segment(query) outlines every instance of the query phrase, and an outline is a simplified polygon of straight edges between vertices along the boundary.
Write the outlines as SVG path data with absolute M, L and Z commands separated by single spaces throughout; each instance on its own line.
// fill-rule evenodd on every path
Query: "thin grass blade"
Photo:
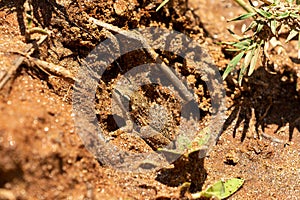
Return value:
M 239 74 L 238 81 L 240 86 L 241 86 L 243 78 L 247 69 L 254 54 L 255 49 L 252 50 L 247 52 L 246 57 L 245 55 L 244 61 L 242 65 L 242 67 Z
M 238 81 L 239 86 L 243 85 L 242 84 L 242 81 L 247 68 L 245 66 L 243 62 L 242 67 L 239 74 Z
M 276 31 L 277 25 L 276 20 L 271 20 L 270 23 L 271 33 L 272 31 L 273 35 L 277 36 L 276 35 Z
M 292 29 L 289 34 L 286 40 L 285 39 L 286 44 L 288 42 L 295 37 L 298 33 L 299 32 L 294 29 Z
M 253 58 L 251 59 L 250 66 L 248 73 L 248 76 L 252 75 L 252 73 L 253 73 L 258 59 L 260 52 L 260 48 L 261 46 L 260 45 L 255 49 Z
M 271 19 L 269 18 L 273 15 L 272 14 L 261 9 L 254 8 L 257 13 L 263 17 L 268 18 L 266 19 Z
M 168 0 L 164 0 L 158 7 L 156 10 L 156 12 L 157 12 L 170 1 Z
M 235 52 L 242 51 L 240 49 L 226 48 L 225 50 L 229 52 Z
M 275 18 L 279 19 L 282 19 L 287 18 L 290 14 L 290 12 L 286 11 L 288 12 L 285 12 L 281 14 L 277 17 Z
M 228 21 L 234 21 L 243 20 L 247 19 L 256 15 L 258 13 L 253 12 L 249 13 L 243 14 L 237 17 L 230 20 Z
M 232 45 L 237 42 L 216 42 L 216 44 L 220 45 L 224 45 L 222 44 L 227 45 Z
M 239 49 L 244 50 L 249 47 L 249 46 L 251 42 L 251 40 L 248 39 L 244 40 L 243 40 L 232 45 L 235 47 Z
M 293 12 L 289 14 L 291 15 L 290 16 L 296 19 L 299 19 L 300 17 L 300 15 L 296 14 L 298 13 Z
M 300 33 L 299 31 L 298 40 L 298 59 L 300 59 Z M 299 0 L 299 1 L 300 1 L 300 0 Z
M 254 43 L 247 48 L 247 50 L 250 50 L 255 49 L 255 48 L 257 45 L 258 44 L 254 42 Z
M 264 25 L 262 21 L 261 23 L 258 23 L 257 30 L 256 28 L 255 34 L 259 33 L 262 29 Z
M 228 29 L 227 29 L 229 32 L 235 39 L 240 40 L 242 39 L 242 37 L 234 33 L 232 30 Z
M 222 77 L 223 79 L 224 80 L 228 75 L 236 66 L 243 56 L 244 56 L 245 52 L 246 51 L 243 51 L 241 52 L 232 59 L 229 63 Z
M 250 25 L 242 32 L 245 33 L 251 29 L 255 28 L 258 24 L 256 21 L 252 21 Z

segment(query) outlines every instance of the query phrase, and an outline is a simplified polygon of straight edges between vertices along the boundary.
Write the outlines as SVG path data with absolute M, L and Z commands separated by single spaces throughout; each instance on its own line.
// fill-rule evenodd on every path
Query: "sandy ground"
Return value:
M 99 162 L 94 155 L 87 150 L 75 130 L 72 109 L 72 101 L 73 85 L 57 76 L 51 76 L 26 60 L 18 67 L 11 79 L 0 92 L 0 199 L 189 199 L 188 193 L 199 191 L 218 180 L 239 177 L 245 179 L 243 187 L 228 199 L 298 199 L 300 195 L 299 124 L 300 111 L 299 90 L 300 62 L 297 58 L 296 41 L 292 41 L 286 48 L 287 56 L 280 56 L 273 52 L 271 62 L 279 66 L 278 71 L 270 72 L 260 65 L 251 77 L 246 77 L 242 87 L 237 87 L 234 83 L 235 75 L 229 76 L 224 83 L 228 110 L 224 130 L 217 144 L 204 160 L 193 157 L 175 164 L 174 168 L 167 168 L 154 172 L 143 173 L 121 172 Z M 83 58 L 106 36 L 101 30 L 84 22 L 86 14 L 125 29 L 153 26 L 172 28 L 185 33 L 200 43 L 207 50 L 222 74 L 231 56 L 225 52 L 217 42 L 230 40 L 231 36 L 227 31 L 228 27 L 239 31 L 242 23 L 227 23 L 226 20 L 244 12 L 231 1 L 214 1 L 190 0 L 188 6 L 181 0 L 173 1 L 159 12 L 154 11 L 158 3 L 147 1 L 95 1 L 81 0 L 33 1 L 34 26 L 48 29 L 52 33 L 32 56 L 62 66 L 75 74 Z M 26 51 L 31 43 L 25 43 L 23 5 L 25 1 L 16 1 L 0 0 L 0 75 L 10 71 L 21 56 L 7 52 L 12 51 Z M 210 104 L 206 93 L 200 92 L 202 81 L 197 81 L 196 87 L 198 96 L 205 100 L 198 105 L 203 109 Z M 124 141 L 134 147 L 147 148 L 131 138 L 126 136 L 114 139 L 119 146 Z M 98 110 L 102 117 L 111 114 L 106 108 L 108 102 L 104 99 L 98 102 Z M 179 188 L 184 182 L 191 182 L 191 188 L 183 195 Z M 109 130 L 114 129 L 105 117 L 100 123 Z M 99 87 L 108 98 L 110 85 Z M 194 74 L 187 67 L 182 71 L 186 76 Z M 118 73 L 110 71 L 108 77 L 117 77 Z M 174 98 L 166 91 L 163 95 L 170 99 Z M 151 101 L 155 102 L 159 99 L 150 96 Z

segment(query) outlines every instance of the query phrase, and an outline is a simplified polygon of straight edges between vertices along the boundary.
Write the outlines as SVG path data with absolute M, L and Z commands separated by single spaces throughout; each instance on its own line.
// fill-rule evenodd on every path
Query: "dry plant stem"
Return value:
M 261 136 L 266 139 L 271 140 L 271 141 L 277 143 L 286 144 L 288 143 L 282 140 L 272 136 L 268 134 L 261 132 L 263 133 L 260 133 Z
M 144 48 L 151 57 L 152 59 L 156 61 L 160 60 L 159 58 L 159 54 L 156 53 L 153 48 L 150 47 L 150 46 L 143 36 L 137 32 L 133 31 L 127 31 L 120 28 L 104 22 L 96 19 L 92 17 L 89 17 L 89 21 L 103 28 L 108 30 L 122 35 L 126 37 L 131 39 L 136 40 L 142 44 Z M 162 60 L 161 62 L 161 68 L 163 71 L 178 90 L 182 98 L 187 102 L 191 101 L 193 98 L 192 94 L 189 92 L 185 86 L 178 78 L 169 68 Z
M 61 66 L 41 60 L 37 58 L 31 57 L 27 54 L 25 54 L 21 52 L 10 52 L 19 54 L 23 56 L 31 62 L 35 64 L 37 66 L 42 70 L 45 71 L 45 72 L 62 78 L 70 83 L 74 83 L 75 81 L 74 75 L 68 70 L 65 68 Z
M 25 56 L 20 56 L 15 60 L 14 65 L 10 67 L 8 71 L 6 73 L 5 72 L 1 78 L 0 76 L 0 91 L 8 81 L 16 71 L 23 62 L 25 58 L 23 57 Z M 32 44 L 30 44 L 28 48 L 27 48 L 23 54 L 25 54 L 29 56 L 34 52 L 35 48 L 36 47 Z M 42 35 L 39 40 L 36 44 L 36 46 L 38 46 L 40 45 L 46 40 L 47 36 L 48 35 Z
M 251 7 L 242 0 L 235 0 L 235 2 L 239 4 L 243 9 L 250 13 L 256 12 L 251 8 Z
M 21 65 L 25 58 L 20 56 L 20 57 L 17 58 L 14 65 L 11 67 L 10 67 L 8 71 L 4 72 L 2 76 L 0 76 L 0 90 L 2 89 L 12 76 L 16 71 L 20 65 Z M 33 45 L 31 43 L 28 48 L 24 51 L 27 53 L 31 48 L 32 50 Z
M 242 0 L 233 0 L 240 5 L 245 11 L 250 12 L 255 12 L 255 10 Z M 271 1 L 267 0 L 259 0 L 261 1 L 268 5 L 271 5 L 272 3 Z

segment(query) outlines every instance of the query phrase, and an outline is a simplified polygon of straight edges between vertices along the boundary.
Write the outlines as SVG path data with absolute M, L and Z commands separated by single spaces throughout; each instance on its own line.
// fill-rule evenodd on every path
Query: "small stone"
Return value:
M 5 189 L 0 188 L 0 199 L 3 200 L 1 199 L 6 200 L 15 200 L 16 198 L 14 194 L 13 195 L 12 191 Z
M 225 156 L 225 161 L 223 162 L 229 165 L 236 165 L 239 161 L 239 159 L 237 154 L 234 150 L 230 150 Z
M 188 75 L 187 78 L 188 83 L 192 85 L 193 86 L 194 86 L 197 80 L 196 79 L 194 75 Z
M 124 15 L 125 11 L 127 10 L 127 6 L 126 1 L 120 0 L 118 0 L 118 2 L 117 0 L 113 6 L 116 13 L 116 14 L 121 16 Z

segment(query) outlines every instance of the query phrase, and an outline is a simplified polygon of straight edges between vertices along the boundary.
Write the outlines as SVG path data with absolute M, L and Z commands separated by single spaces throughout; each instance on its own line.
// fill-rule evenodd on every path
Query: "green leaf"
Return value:
M 294 13 L 290 13 L 290 16 L 294 18 L 299 19 L 300 18 L 300 14 L 299 16 L 298 14 L 293 12 Z
M 179 187 L 180 193 L 180 194 L 184 194 L 187 190 L 188 191 L 191 185 L 191 183 L 189 182 L 185 182 Z
M 258 43 L 254 43 L 248 47 L 247 50 L 251 50 L 255 48 L 256 48 L 257 44 Z
M 243 77 L 246 71 L 248 66 L 249 66 L 251 60 L 254 54 L 255 49 L 251 50 L 253 51 L 248 51 L 246 55 L 240 71 L 238 79 L 239 84 L 241 87 Z
M 244 181 L 244 179 L 237 178 L 233 178 L 226 181 L 225 182 L 221 180 L 217 182 L 211 186 L 206 190 L 200 193 L 202 197 L 210 198 L 215 197 L 219 199 L 223 199 L 227 198 L 233 194 L 243 185 Z M 193 198 L 196 197 L 193 193 L 192 196 Z
M 244 64 L 243 62 L 242 67 L 239 74 L 238 81 L 240 87 L 242 85 L 242 81 L 247 68 L 246 67 Z
M 251 40 L 247 39 L 245 40 L 243 40 L 232 45 L 233 46 L 239 49 L 244 50 L 249 47 L 249 46 L 251 42 Z
M 271 33 L 272 31 L 273 35 L 277 36 L 276 35 L 276 29 L 277 27 L 276 20 L 271 20 L 270 23 Z
M 243 184 L 244 183 L 244 179 L 238 178 L 233 178 L 224 182 L 222 180 L 217 182 L 213 185 L 208 188 L 204 191 L 199 192 L 191 195 L 193 199 L 197 199 L 203 197 L 210 198 L 215 197 L 219 199 L 224 199 L 230 196 L 236 192 Z
M 164 0 L 158 7 L 156 10 L 156 12 L 157 12 L 170 1 L 168 0 Z
M 206 127 L 200 131 L 197 135 L 196 138 L 195 138 L 198 144 L 198 147 L 202 147 L 201 146 L 206 144 L 209 141 L 210 137 L 211 136 L 209 127 Z M 200 149 L 195 149 L 198 150 Z M 191 150 L 194 151 L 196 150 Z
M 280 1 L 281 0 L 274 0 L 273 3 L 273 5 L 277 5 Z
M 232 36 L 236 39 L 239 40 L 244 39 L 242 37 L 234 33 L 232 30 L 228 29 L 227 29 Z
M 197 134 L 191 141 L 187 136 L 183 135 L 179 135 L 175 141 L 176 145 L 176 149 L 172 149 L 160 148 L 156 149 L 161 153 L 169 160 L 173 160 L 181 156 L 185 156 L 187 157 L 192 153 L 203 150 L 203 146 L 207 144 L 211 136 L 209 127 L 205 127 L 197 133 Z
M 262 23 L 261 21 L 259 24 L 258 22 L 257 30 L 256 28 L 255 34 L 259 33 L 262 29 L 264 25 L 263 21 Z
M 257 45 L 259 46 L 255 49 L 254 50 L 254 55 L 252 59 L 251 58 L 250 67 L 248 72 L 248 76 L 252 75 L 253 72 L 255 68 L 260 52 L 260 49 L 261 45 Z
M 247 48 L 248 48 L 251 43 L 251 40 L 249 39 L 245 39 L 239 42 L 236 42 L 236 43 L 231 46 L 233 46 L 239 49 L 243 50 Z
M 258 25 L 257 21 L 252 21 L 248 27 L 242 32 L 245 33 L 251 29 L 252 29 Z
M 300 34 L 299 32 L 298 39 L 298 59 L 300 59 Z
M 272 15 L 271 13 L 267 12 L 262 9 L 260 9 L 254 8 L 257 13 L 263 17 L 268 18 L 266 19 L 270 19 Z
M 233 19 L 232 19 L 228 21 L 234 21 L 243 20 L 254 16 L 258 13 L 252 12 L 250 13 L 243 14 Z
M 300 33 L 294 29 L 292 29 L 289 34 L 286 40 L 285 41 L 286 43 L 290 41 L 292 39 L 298 34 Z
M 160 152 L 163 153 L 166 158 L 172 160 L 173 160 L 177 158 L 184 154 L 184 151 L 191 147 L 191 142 L 192 142 L 189 138 L 184 135 L 179 135 L 177 139 L 176 140 L 176 149 L 172 149 L 160 148 L 156 149 Z
M 245 57 L 244 62 L 245 67 L 248 67 L 251 61 L 253 56 L 256 49 L 255 48 L 253 49 L 247 53 Z
M 237 42 L 217 42 L 217 44 L 223 44 L 228 45 L 232 45 Z
M 288 12 L 285 12 L 277 16 L 277 19 L 283 19 L 289 17 L 290 13 L 291 12 L 286 11 Z
M 242 50 L 239 49 L 227 48 L 224 50 L 232 52 L 237 52 Z
M 177 149 L 182 152 L 186 149 L 191 147 L 191 142 L 192 142 L 187 136 L 183 135 L 179 135 L 176 140 L 176 149 Z
M 235 68 L 238 63 L 244 55 L 245 53 L 245 51 L 243 51 L 241 52 L 232 59 L 229 63 L 222 77 L 223 79 L 224 80 L 233 69 L 234 68 Z

